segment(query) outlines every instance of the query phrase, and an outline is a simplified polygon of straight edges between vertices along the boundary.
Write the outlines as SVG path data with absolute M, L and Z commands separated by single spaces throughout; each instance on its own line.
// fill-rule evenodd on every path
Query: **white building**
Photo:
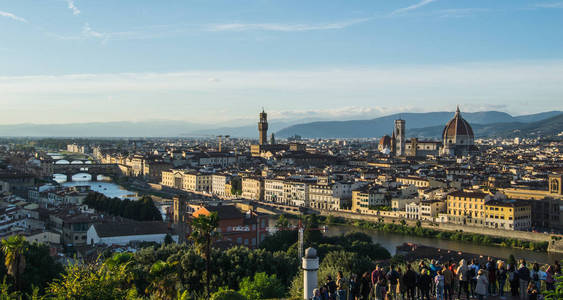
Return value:
M 413 202 L 411 203 L 410 203 L 405 206 L 406 216 L 407 219 L 419 220 L 420 218 L 420 203 L 418 202 Z
M 213 174 L 212 177 L 212 194 L 221 197 L 226 197 L 227 195 L 226 190 L 226 186 L 229 181 L 230 177 L 229 175 L 221 174 Z
M 284 179 L 265 179 L 264 186 L 264 201 L 269 202 L 283 204 L 287 204 L 286 200 L 284 197 Z
M 105 245 L 109 246 L 116 245 L 124 246 L 134 242 L 150 242 L 163 243 L 167 234 L 170 234 L 173 240 L 177 242 L 178 240 L 178 235 L 172 233 L 167 224 L 162 222 L 133 222 L 131 223 L 109 223 L 95 224 L 91 225 L 87 232 L 87 243 L 90 245 Z

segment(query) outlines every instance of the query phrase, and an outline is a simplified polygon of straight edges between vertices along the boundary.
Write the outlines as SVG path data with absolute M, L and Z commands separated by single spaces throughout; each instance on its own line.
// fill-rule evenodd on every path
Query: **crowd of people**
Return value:
M 502 300 L 509 296 L 523 300 L 537 300 L 542 298 L 542 292 L 546 290 L 554 290 L 556 278 L 562 275 L 559 261 L 552 265 L 547 265 L 542 268 L 536 263 L 530 266 L 523 260 L 507 264 L 503 261 L 489 258 L 484 262 L 461 260 L 457 263 L 450 261 L 443 263 L 433 259 L 428 263 L 421 261 L 415 268 L 409 263 L 402 269 L 392 265 L 386 268 L 378 266 L 371 272 L 367 272 L 358 276 L 352 273 L 349 279 L 345 278 L 340 271 L 335 281 L 329 275 L 324 285 L 313 291 L 313 300 L 425 300 L 433 299 L 440 300 L 477 299 L 482 300 L 488 296 L 499 296 Z

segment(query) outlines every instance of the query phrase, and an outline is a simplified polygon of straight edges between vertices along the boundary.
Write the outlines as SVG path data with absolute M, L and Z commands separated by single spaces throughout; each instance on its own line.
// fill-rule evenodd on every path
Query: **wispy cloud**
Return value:
M 435 13 L 441 17 L 448 18 L 458 18 L 465 17 L 477 14 L 482 13 L 490 12 L 490 9 L 482 8 L 460 8 L 458 9 L 445 9 L 437 10 Z
M 5 112 L 2 121 L 16 123 L 31 119 L 43 122 L 51 122 L 55 119 L 71 121 L 81 120 L 84 115 L 67 113 L 73 109 L 79 111 L 88 108 L 88 120 L 123 120 L 122 111 L 130 111 L 132 115 L 150 115 L 156 118 L 207 120 L 217 120 L 217 107 L 223 107 L 231 118 L 253 117 L 258 101 L 277 118 L 291 117 L 295 118 L 328 116 L 332 118 L 367 117 L 401 111 L 448 110 L 454 109 L 456 103 L 463 104 L 464 111 L 486 108 L 483 104 L 508 105 L 506 109 L 513 113 L 528 113 L 551 109 L 561 109 L 560 99 L 563 92 L 563 61 L 523 61 L 442 65 L 427 65 L 338 69 L 269 70 L 263 71 L 194 70 L 170 73 L 131 73 L 24 76 L 0 76 L 0 88 L 2 95 L 0 102 Z M 119 101 L 113 101 L 114 112 L 108 112 L 105 107 L 93 108 L 87 104 L 107 98 L 108 95 L 119 95 Z M 45 114 L 45 101 L 49 101 L 53 113 Z
M 28 21 L 25 19 L 21 17 L 15 15 L 11 13 L 3 11 L 0 11 L 0 16 L 2 17 L 6 17 L 12 19 L 16 21 L 27 23 Z
M 81 13 L 81 12 L 75 4 L 75 0 L 67 0 L 68 8 L 72 11 L 73 15 L 77 15 Z
M 329 23 L 315 24 L 293 24 L 271 23 L 238 23 L 216 24 L 207 26 L 205 30 L 212 31 L 268 31 L 295 32 L 304 31 L 331 30 L 342 29 L 371 20 L 370 18 L 363 18 L 361 19 L 357 19 L 346 21 Z
M 551 2 L 537 3 L 535 6 L 539 8 L 563 8 L 563 1 L 558 1 L 560 2 Z
M 82 35 L 85 37 L 101 38 L 101 39 L 106 37 L 107 36 L 103 33 L 96 31 L 93 30 L 88 23 L 85 23 L 82 30 Z
M 410 11 L 415 10 L 419 8 L 427 5 L 433 2 L 438 1 L 436 0 L 423 0 L 419 2 L 410 6 L 398 9 L 392 12 L 391 15 L 393 15 L 402 14 Z

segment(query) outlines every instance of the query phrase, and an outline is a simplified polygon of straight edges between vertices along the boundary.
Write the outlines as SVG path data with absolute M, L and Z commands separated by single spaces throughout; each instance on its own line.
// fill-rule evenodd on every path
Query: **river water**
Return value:
M 406 243 L 412 243 L 420 245 L 424 245 L 457 252 L 463 252 L 486 256 L 492 256 L 507 259 L 512 254 L 518 259 L 523 258 L 530 262 L 547 263 L 553 264 L 557 260 L 563 259 L 563 254 L 556 254 L 501 247 L 478 245 L 459 241 L 455 241 L 404 235 L 396 233 L 384 232 L 375 230 L 358 228 L 347 225 L 329 225 L 324 235 L 329 237 L 340 236 L 350 232 L 362 232 L 370 236 L 374 243 L 378 243 L 389 251 L 392 255 L 396 254 L 396 247 Z M 277 217 L 270 217 L 269 226 L 274 227 Z M 291 224 L 297 225 L 297 221 L 290 219 Z
M 563 254 L 555 254 L 508 248 L 503 247 L 485 246 L 464 242 L 421 237 L 412 236 L 366 229 L 361 229 L 346 225 L 337 225 L 333 226 L 329 226 L 325 236 L 339 236 L 348 232 L 355 231 L 359 231 L 368 234 L 376 244 L 378 243 L 389 251 L 393 256 L 396 252 L 396 247 L 407 242 L 439 248 L 476 254 L 486 256 L 493 256 L 508 259 L 511 253 L 518 259 L 523 258 L 530 262 L 547 263 L 553 264 L 555 260 L 559 260 L 563 259 Z

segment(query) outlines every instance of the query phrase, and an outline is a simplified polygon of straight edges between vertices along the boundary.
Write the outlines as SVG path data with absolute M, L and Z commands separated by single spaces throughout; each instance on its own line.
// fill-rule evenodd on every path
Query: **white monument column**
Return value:
M 305 255 L 302 259 L 302 267 L 304 271 L 304 299 L 311 299 L 313 296 L 313 290 L 317 288 L 318 280 L 317 273 L 319 266 L 319 260 L 316 249 L 312 248 L 306 248 Z

